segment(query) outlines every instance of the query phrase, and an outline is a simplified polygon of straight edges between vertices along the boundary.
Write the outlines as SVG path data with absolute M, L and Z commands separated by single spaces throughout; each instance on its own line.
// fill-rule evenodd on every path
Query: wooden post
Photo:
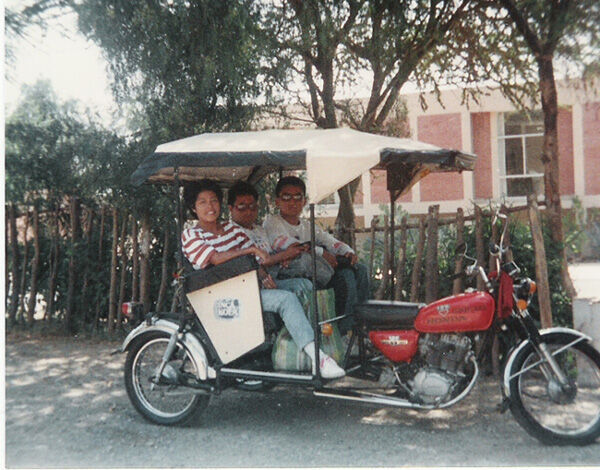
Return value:
M 457 213 L 457 220 L 456 218 L 457 227 L 456 246 L 458 246 L 464 243 L 464 213 L 462 208 L 458 208 Z M 455 268 L 454 273 L 458 274 L 462 273 L 463 269 L 463 259 L 462 252 L 455 254 Z M 462 277 L 457 277 L 453 282 L 453 294 L 458 294 L 463 292 L 463 281 Z
M 485 266 L 485 253 L 483 235 L 483 230 L 482 211 L 479 206 L 475 205 L 475 218 L 476 252 L 476 256 L 479 266 Z M 484 290 L 485 286 L 484 282 L 479 275 L 477 277 L 477 290 Z
M 120 273 L 119 294 L 119 298 L 117 304 L 117 329 L 121 328 L 122 324 L 122 311 L 121 306 L 125 300 L 126 282 L 126 272 L 128 257 L 125 248 L 125 241 L 127 236 L 127 232 L 129 217 L 127 213 L 123 213 L 123 219 L 121 233 L 119 244 L 119 251 L 121 260 L 120 263 Z
M 152 239 L 151 230 L 150 213 L 146 210 L 142 216 L 141 229 L 141 237 L 140 252 L 141 256 L 140 265 L 140 302 L 142 302 L 144 306 L 144 313 L 148 313 L 151 307 L 150 302 L 150 262 L 151 240 Z
M 75 294 L 78 275 L 77 270 L 78 265 L 77 260 L 77 247 L 79 239 L 79 231 L 80 225 L 79 221 L 80 215 L 80 201 L 75 197 L 71 197 L 70 211 L 71 231 L 71 253 L 69 257 L 68 272 L 67 307 L 65 315 L 65 326 L 68 333 L 74 333 L 76 329 L 74 320 L 75 314 Z
M 493 217 L 492 219 L 491 230 L 491 234 L 489 244 L 497 244 L 498 240 L 498 224 L 493 222 Z M 488 259 L 488 271 L 492 271 L 496 270 L 496 262 L 497 258 L 490 253 Z
M 417 245 L 416 254 L 411 279 L 411 287 L 410 302 L 417 302 L 419 295 L 419 283 L 422 265 L 422 260 L 425 244 L 426 230 L 425 219 L 422 217 L 419 218 L 419 237 Z
M 18 245 L 18 235 L 16 223 L 16 211 L 14 203 L 10 203 L 8 207 L 9 217 L 9 222 L 10 240 L 12 260 L 11 273 L 11 298 L 8 313 L 8 323 L 10 326 L 14 325 L 19 301 L 19 288 L 18 281 L 19 273 L 20 255 Z
M 169 276 L 169 256 L 170 252 L 169 241 L 169 226 L 165 227 L 163 248 L 162 259 L 161 282 L 159 287 L 158 298 L 156 305 L 156 311 L 158 312 L 162 311 L 166 296 L 167 287 Z
M 24 312 L 26 310 L 25 303 L 26 286 L 29 257 L 29 248 L 28 235 L 30 223 L 30 216 L 29 211 L 24 211 L 25 222 L 22 234 L 24 248 L 23 253 L 23 258 L 21 276 L 19 287 L 19 304 L 16 316 L 16 323 L 23 324 Z
M 407 217 L 406 215 L 402 217 L 400 235 L 401 237 L 399 250 L 398 263 L 396 271 L 396 282 L 394 292 L 394 300 L 400 300 L 402 296 L 402 290 L 404 282 L 404 272 L 406 264 L 406 257 L 407 235 Z
M 377 217 L 373 217 L 371 221 L 371 242 L 370 246 L 369 269 L 369 279 L 372 283 L 373 276 L 374 258 L 375 251 L 376 231 L 375 231 L 378 221 Z
M 34 322 L 34 316 L 37 303 L 38 283 L 40 259 L 39 223 L 39 215 L 38 208 L 36 203 L 33 208 L 32 220 L 33 224 L 33 233 L 34 237 L 33 241 L 34 245 L 34 255 L 32 260 L 30 285 L 29 294 L 29 298 L 27 308 L 27 322 L 29 327 L 32 327 Z
M 542 328 L 548 328 L 552 326 L 552 319 L 549 284 L 545 248 L 536 195 L 530 194 L 528 197 L 528 211 L 535 253 L 536 280 L 538 288 L 537 294 L 540 311 L 541 324 Z
M 139 300 L 139 253 L 138 232 L 138 228 L 137 221 L 134 214 L 132 218 L 132 230 L 131 228 L 132 238 L 132 293 L 131 300 L 135 302 Z
M 112 210 L 112 217 L 113 221 L 112 234 L 111 258 L 110 273 L 109 303 L 108 308 L 108 331 L 109 335 L 113 333 L 115 325 L 117 305 L 117 248 L 118 250 L 119 223 L 118 210 L 115 206 Z
M 48 301 L 45 319 L 48 321 L 52 321 L 55 308 L 55 298 L 58 274 L 59 259 L 60 255 L 59 236 L 59 218 L 60 206 L 57 201 L 54 213 L 54 220 L 52 228 L 52 234 L 51 251 L 49 259 L 50 273 L 48 284 Z
M 375 299 L 380 300 L 384 298 L 388 283 L 389 277 L 390 261 L 389 244 L 390 232 L 388 220 L 388 216 L 384 216 L 384 240 L 383 257 L 382 278 L 381 282 L 377 290 L 374 295 Z
M 426 279 L 425 290 L 425 302 L 428 303 L 432 302 L 438 298 L 439 273 L 438 260 L 438 225 L 439 205 L 434 205 L 429 207 L 429 211 L 427 231 L 426 271 L 425 272 Z
M 88 296 L 88 290 L 90 281 L 89 276 L 89 270 L 94 266 L 90 266 L 90 262 L 85 262 L 83 268 L 83 283 L 81 292 L 80 307 L 86 323 L 91 320 L 92 312 L 90 308 L 92 304 Z M 92 254 L 92 240 L 94 217 L 94 212 L 90 207 L 87 211 L 87 221 L 85 225 L 85 242 L 86 260 L 90 261 L 93 259 Z

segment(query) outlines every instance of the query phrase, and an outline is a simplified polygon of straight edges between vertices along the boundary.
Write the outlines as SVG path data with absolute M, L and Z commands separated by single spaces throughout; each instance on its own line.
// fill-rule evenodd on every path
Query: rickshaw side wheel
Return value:
M 169 342 L 169 334 L 155 331 L 144 335 L 134 342 L 128 352 L 125 364 L 124 376 L 126 391 L 135 409 L 147 420 L 155 424 L 164 425 L 183 425 L 196 419 L 208 405 L 210 399 L 210 395 L 182 385 L 178 385 L 178 379 L 182 374 L 197 376 L 197 371 L 190 354 L 183 344 L 178 343 L 172 356 L 158 381 L 154 376 L 162 361 L 162 357 Z
M 264 392 L 268 391 L 274 388 L 277 384 L 273 382 L 269 382 L 260 380 L 248 379 L 236 379 L 236 388 L 246 391 L 255 392 L 263 391 Z

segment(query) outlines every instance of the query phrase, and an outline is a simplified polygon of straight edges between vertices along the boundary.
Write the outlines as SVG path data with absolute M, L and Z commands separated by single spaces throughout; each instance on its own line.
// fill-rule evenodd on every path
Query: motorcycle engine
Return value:
M 413 393 L 419 397 L 424 403 L 431 404 L 443 401 L 449 397 L 457 380 L 464 377 L 464 368 L 466 355 L 471 350 L 471 342 L 469 338 L 461 335 L 449 334 L 436 335 L 432 334 L 426 334 L 419 339 L 419 353 L 426 364 L 418 370 L 411 383 Z

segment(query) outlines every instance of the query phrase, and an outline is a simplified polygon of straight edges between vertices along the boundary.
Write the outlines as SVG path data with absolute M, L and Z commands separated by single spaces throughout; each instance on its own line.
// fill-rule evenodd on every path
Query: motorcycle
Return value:
M 316 396 L 387 406 L 424 410 L 447 408 L 466 398 L 479 378 L 481 361 L 494 334 L 518 339 L 514 346 L 503 355 L 501 410 L 510 409 L 516 420 L 527 432 L 545 444 L 582 445 L 594 442 L 600 434 L 600 354 L 591 344 L 591 338 L 569 328 L 538 329 L 528 309 L 536 288 L 535 281 L 521 276 L 516 262 L 506 260 L 506 216 L 498 212 L 496 218 L 504 224 L 498 245 L 489 246 L 497 268 L 489 273 L 464 251 L 462 255 L 471 262 L 465 270 L 466 277 L 480 276 L 486 288 L 481 291 L 471 290 L 427 304 L 371 300 L 355 306 L 352 333 L 343 362 L 347 377 L 360 379 L 360 385 L 348 384 L 348 380 L 326 381 L 321 376 L 318 366 L 313 374 L 273 370 L 269 357 L 277 321 L 261 308 L 256 261 L 251 257 L 242 257 L 208 269 L 189 272 L 180 277 L 177 294 L 181 297 L 179 313 L 149 313 L 142 319 L 141 306 L 130 303 L 124 304 L 124 314 L 138 326 L 129 333 L 120 350 L 127 353 L 125 364 L 125 386 L 131 402 L 143 417 L 154 423 L 168 425 L 186 422 L 202 412 L 212 398 L 231 386 L 256 391 L 279 384 L 309 387 Z M 319 137 L 331 131 L 278 131 L 284 136 L 265 131 L 271 146 L 259 152 L 254 146 L 261 132 L 236 134 L 230 147 L 225 140 L 213 141 L 215 133 L 162 145 L 138 170 L 136 180 L 173 181 L 177 188 L 178 215 L 182 215 L 179 195 L 180 177 L 190 180 L 209 175 L 231 183 L 249 166 L 248 177 L 265 173 L 265 154 L 270 168 L 301 169 L 303 162 L 295 158 L 297 145 L 290 136 L 305 138 L 311 132 Z M 430 171 L 466 170 L 475 161 L 467 155 L 435 148 L 405 148 L 414 144 L 402 138 L 390 145 L 390 138 L 385 138 L 380 162 L 373 166 L 387 170 L 393 222 L 393 202 L 397 196 Z M 315 342 L 318 347 L 323 324 L 317 313 L 314 324 Z M 210 158 L 217 155 L 221 158 L 219 166 L 237 169 L 223 172 Z M 312 174 L 308 171 L 309 188 L 319 190 L 319 183 L 310 185 Z M 250 135 L 252 144 L 234 140 Z M 310 203 L 310 217 L 314 227 L 314 203 Z M 365 170 L 356 164 L 351 170 L 360 174 Z M 330 184 L 335 175 L 329 174 L 324 184 Z M 200 160 L 190 163 L 191 153 Z M 311 247 L 314 257 L 314 232 Z

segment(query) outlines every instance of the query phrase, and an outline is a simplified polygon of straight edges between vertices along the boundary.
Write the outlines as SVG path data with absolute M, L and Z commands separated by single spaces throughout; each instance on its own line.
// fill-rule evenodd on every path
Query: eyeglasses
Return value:
M 253 211 L 257 209 L 257 207 L 258 207 L 256 203 L 247 204 L 243 203 L 239 204 L 232 206 L 239 211 L 244 211 L 249 210 Z
M 280 199 L 287 202 L 293 199 L 295 201 L 301 201 L 304 197 L 304 195 L 302 194 L 282 194 L 280 197 Z

